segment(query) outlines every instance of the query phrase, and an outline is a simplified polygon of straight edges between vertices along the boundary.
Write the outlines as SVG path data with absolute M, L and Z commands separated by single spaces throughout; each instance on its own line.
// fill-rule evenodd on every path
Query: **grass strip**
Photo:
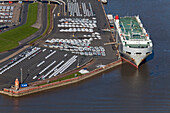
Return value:
M 38 31 L 38 29 L 36 28 L 31 27 L 31 25 L 32 25 L 36 22 L 37 18 L 38 3 L 32 3 L 34 4 L 29 4 L 28 15 L 26 24 L 23 25 L 14 29 L 8 31 L 1 34 L 0 35 L 0 52 L 1 52 L 5 51 L 10 50 L 17 47 L 19 44 L 18 42 L 28 37 Z
M 51 5 L 48 5 L 48 20 L 47 27 L 43 35 L 45 35 L 45 32 L 46 34 L 50 26 L 51 23 L 50 19 L 51 21 L 51 15 L 50 17 L 51 12 L 50 14 L 51 9 Z
M 51 5 L 48 5 L 48 14 L 47 23 L 47 27 L 43 34 L 39 37 L 29 42 L 31 43 L 28 44 L 32 44 L 33 43 L 44 36 L 47 32 L 49 28 L 51 23 L 50 19 L 51 19 L 50 13 L 51 7 Z
M 81 72 L 77 72 L 72 74 L 71 74 L 62 78 L 57 79 L 57 80 L 52 81 L 48 82 L 51 83 L 52 83 L 65 80 L 69 79 L 83 75 L 84 74 L 79 73 Z M 41 86 L 47 84 L 48 84 L 48 83 L 45 83 L 41 84 L 37 85 L 37 86 Z M 76 76 L 75 77 L 75 75 L 76 75 Z

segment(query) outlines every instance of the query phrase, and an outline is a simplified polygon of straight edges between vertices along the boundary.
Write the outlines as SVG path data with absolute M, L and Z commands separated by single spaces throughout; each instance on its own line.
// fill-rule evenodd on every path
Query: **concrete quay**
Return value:
M 105 71 L 114 67 L 123 64 L 119 57 L 119 53 L 115 45 L 105 45 L 103 44 L 115 41 L 115 38 L 111 32 L 106 32 L 101 29 L 110 29 L 108 21 L 101 1 L 93 0 L 83 0 L 75 2 L 75 0 L 69 0 L 69 3 L 78 4 L 80 9 L 80 14 L 76 12 L 76 15 L 69 15 L 73 13 L 67 9 L 66 14 L 61 5 L 57 6 L 52 14 L 53 18 L 53 28 L 51 32 L 40 40 L 34 47 L 40 48 L 37 53 L 34 54 L 24 60 L 23 61 L 2 74 L 0 78 L 0 83 L 1 82 L 0 86 L 6 82 L 6 87 L 11 86 L 16 77 L 21 79 L 19 74 L 21 66 L 24 71 L 23 73 L 24 83 L 29 83 L 29 87 L 23 88 L 18 89 L 20 90 L 15 90 L 12 88 L 4 88 L 0 93 L 3 94 L 15 97 L 18 97 L 38 92 L 53 88 L 59 87 L 70 84 L 82 81 L 83 80 Z M 94 33 L 86 32 L 75 32 L 77 33 L 72 32 L 68 33 L 69 32 L 60 32 L 62 28 L 57 26 L 62 23 L 59 21 L 63 19 L 87 19 L 92 20 L 92 18 L 95 18 L 97 27 L 94 28 L 93 31 L 98 33 L 100 38 L 93 39 L 90 46 L 96 47 L 102 46 L 105 50 L 106 55 L 90 56 L 81 55 L 75 53 L 77 52 L 65 51 L 64 49 L 56 48 L 51 48 L 50 43 L 46 43 L 47 40 L 57 39 L 68 40 L 73 40 L 71 39 L 80 40 L 89 39 L 83 35 L 91 35 Z M 42 76 L 47 75 L 51 71 L 53 71 L 54 66 L 52 66 L 41 74 L 42 70 L 48 67 L 53 62 L 59 63 L 61 61 L 67 61 L 76 55 L 78 57 L 73 65 L 71 66 L 63 73 L 51 78 L 45 78 L 45 80 L 37 80 Z M 76 77 L 56 82 L 50 83 L 46 83 L 49 81 L 56 80 L 60 78 L 65 77 L 73 73 L 78 71 L 85 68 L 89 71 L 89 73 Z M 86 4 L 87 8 L 85 9 L 82 8 L 83 4 Z M 5 65 L 8 61 L 1 64 L 0 63 L 0 67 Z M 42 62 L 46 62 L 39 67 L 37 65 Z M 90 14 L 90 5 L 91 3 L 92 10 Z M 90 59 L 93 59 L 93 62 L 89 64 Z M 54 45 L 58 45 L 57 41 L 56 43 L 51 43 Z M 37 74 L 38 78 L 33 79 Z M 45 57 L 51 55 L 49 59 Z M 10 81 L 6 80 L 6 78 L 10 78 Z M 83 10 L 87 10 L 84 13 Z M 47 47 L 43 45 L 49 45 Z M 83 14 L 82 17 L 79 15 Z
M 112 68 L 117 66 L 123 63 L 121 62 L 123 61 L 119 60 L 115 62 L 109 64 L 104 67 L 99 68 L 94 70 L 89 73 L 82 75 L 82 76 L 69 79 L 68 79 L 61 81 L 56 82 L 43 85 L 39 86 L 31 86 L 27 88 L 24 88 L 19 90 L 15 90 L 4 88 L 4 90 L 2 91 L 0 91 L 1 94 L 3 94 L 14 97 L 20 97 L 25 95 L 29 95 L 30 94 L 35 93 L 46 90 L 54 88 L 63 86 L 79 82 L 86 79 L 96 75 L 105 71 Z

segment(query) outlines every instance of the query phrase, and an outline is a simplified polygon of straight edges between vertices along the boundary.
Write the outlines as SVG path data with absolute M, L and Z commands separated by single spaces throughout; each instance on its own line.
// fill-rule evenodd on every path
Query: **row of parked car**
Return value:
M 90 20 L 91 19 L 79 18 L 64 18 L 59 20 L 60 24 L 59 22 L 58 27 L 61 29 L 58 31 L 63 32 L 94 32 L 94 31 L 93 29 L 97 27 L 97 23 L 96 25 L 97 22 L 95 18 Z
M 11 20 L 13 17 L 13 12 L 14 6 L 0 6 L 0 23 L 10 23 L 13 21 Z
M 74 54 L 76 54 L 88 56 L 106 56 L 105 50 L 102 46 L 96 47 L 98 46 L 94 47 L 93 46 L 85 47 L 71 46 L 69 46 L 65 44 L 61 44 L 55 45 L 45 44 L 44 46 L 46 47 L 60 49 L 61 50 L 68 51 L 69 53 L 69 51 L 73 53 Z
M 68 24 L 64 23 L 60 23 L 62 24 L 58 24 L 58 27 L 67 28 L 72 28 L 70 27 L 75 28 L 92 28 L 92 29 L 96 27 L 98 26 L 95 24 L 86 24 L 80 23 L 82 24 L 78 23 L 79 24 L 73 23 L 66 23 Z
M 91 42 L 94 39 L 92 38 L 88 39 L 55 39 L 47 40 L 44 42 L 49 43 L 44 45 L 45 46 L 50 48 L 54 48 L 67 51 L 71 51 L 73 53 L 83 55 L 90 56 L 94 55 L 101 56 L 105 56 L 106 54 L 105 55 L 105 50 L 103 46 L 96 47 L 90 46 Z
M 52 38 L 54 39 L 44 41 L 47 43 L 64 43 L 78 46 L 89 46 L 90 45 L 92 40 L 94 40 L 92 38 L 88 39 L 56 39 Z
M 59 20 L 59 22 L 63 22 L 67 23 L 71 22 L 72 23 L 91 23 L 91 24 L 93 23 L 97 23 L 96 18 L 94 16 L 92 19 L 84 18 L 63 18 Z
M 58 31 L 63 32 L 91 32 L 92 34 L 93 30 L 94 29 L 82 28 L 70 28 L 68 29 L 61 29 Z
M 0 11 L 13 11 L 14 7 L 15 6 L 0 6 Z
M 97 39 L 101 40 L 102 39 L 100 35 L 100 33 L 96 32 L 91 33 L 93 34 L 86 34 L 82 36 L 85 38 L 90 38 Z
M 0 15 L 5 16 L 12 16 L 13 14 L 13 12 L 0 12 Z

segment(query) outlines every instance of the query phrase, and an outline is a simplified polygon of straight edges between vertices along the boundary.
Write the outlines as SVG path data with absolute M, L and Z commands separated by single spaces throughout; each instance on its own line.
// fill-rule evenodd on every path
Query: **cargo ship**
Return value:
M 151 54 L 152 54 L 153 46 L 153 44 L 151 40 L 150 39 L 149 35 L 146 31 L 142 24 L 140 18 L 139 20 L 139 16 L 132 16 L 120 17 L 120 19 L 118 15 L 117 14 L 114 18 L 115 30 L 117 31 L 118 35 L 118 48 L 122 59 L 130 63 L 136 67 L 137 69 L 141 63 Z

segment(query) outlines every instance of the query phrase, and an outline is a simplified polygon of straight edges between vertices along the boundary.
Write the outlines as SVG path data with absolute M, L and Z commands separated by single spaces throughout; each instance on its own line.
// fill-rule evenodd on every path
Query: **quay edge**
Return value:
M 0 94 L 9 95 L 7 96 L 16 97 L 20 97 L 25 95 L 29 95 L 30 94 L 35 93 L 46 90 L 58 87 L 64 86 L 70 84 L 76 83 L 91 77 L 95 75 L 105 71 L 112 68 L 122 64 L 122 60 L 120 59 L 116 61 L 109 64 L 105 66 L 94 70 L 89 73 L 82 75 L 82 76 L 69 79 L 67 79 L 62 81 L 46 84 L 41 86 L 29 87 L 25 90 L 20 91 L 16 91 L 5 88 L 4 89 L 3 91 L 0 91 Z

